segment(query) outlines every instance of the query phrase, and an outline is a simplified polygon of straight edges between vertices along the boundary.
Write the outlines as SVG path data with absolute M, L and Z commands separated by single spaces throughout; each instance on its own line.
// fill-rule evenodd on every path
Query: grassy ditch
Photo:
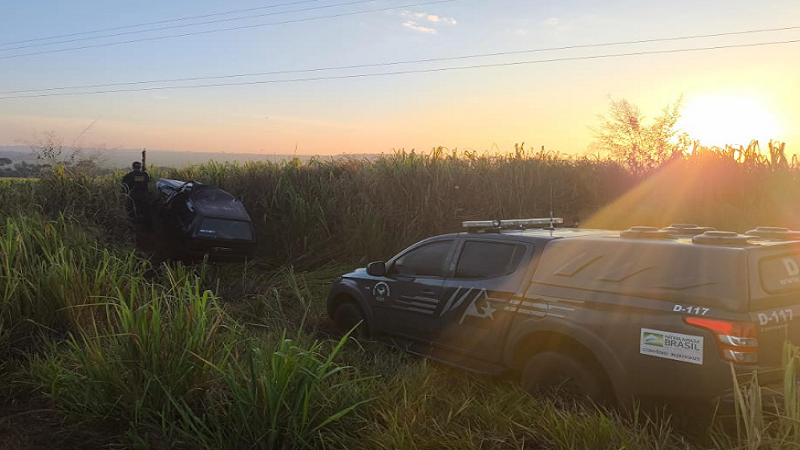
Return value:
M 50 222 L 37 216 L 8 219 L 2 229 L 3 270 L 0 282 L 4 360 L 17 363 L 4 368 L 3 380 L 27 387 L 33 395 L 44 399 L 73 423 L 92 423 L 120 434 L 121 442 L 149 447 L 167 442 L 201 448 L 314 448 L 323 440 L 327 429 L 366 401 L 348 390 L 360 380 L 355 370 L 335 360 L 348 338 L 317 341 L 304 334 L 291 339 L 282 328 L 250 333 L 228 316 L 211 291 L 205 288 L 207 267 L 162 266 L 156 270 L 130 253 L 119 253 L 100 248 L 97 242 L 64 217 Z
M 556 214 L 605 227 L 695 221 L 724 228 L 747 228 L 763 224 L 792 225 L 794 199 L 800 191 L 797 167 L 704 153 L 670 162 L 642 181 L 613 161 L 560 157 L 551 154 L 453 155 L 440 151 L 427 155 L 400 153 L 372 161 L 362 160 L 202 165 L 178 171 L 164 170 L 153 174 L 216 184 L 243 198 L 254 219 L 261 247 L 257 261 L 244 264 L 183 266 L 179 264 L 155 266 L 135 255 L 116 177 L 90 177 L 61 171 L 28 183 L 9 183 L 0 187 L 0 393 L 14 391 L 17 397 L 1 399 L 7 407 L 24 396 L 56 418 L 60 428 L 98 434 L 92 444 L 142 448 L 521 449 L 619 448 L 624 449 L 757 449 L 800 448 L 798 392 L 790 382 L 777 397 L 769 397 L 754 383 L 739 386 L 737 427 L 684 430 L 664 415 L 641 412 L 622 413 L 530 396 L 512 382 L 480 377 L 453 370 L 381 346 L 332 334 L 325 312 L 325 295 L 333 278 L 367 259 L 384 259 L 416 239 L 457 229 L 459 220 L 473 218 L 545 216 L 555 204 Z M 0 429 L 27 426 L 29 411 L 0 419 Z M 787 379 L 794 380 L 799 356 L 796 349 L 786 348 Z

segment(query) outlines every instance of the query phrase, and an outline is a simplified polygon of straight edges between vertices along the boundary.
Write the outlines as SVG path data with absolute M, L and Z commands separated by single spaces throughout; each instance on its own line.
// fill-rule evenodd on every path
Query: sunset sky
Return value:
M 0 145 L 21 145 L 47 130 L 83 147 L 136 148 L 290 154 L 380 153 L 402 148 L 427 150 L 433 147 L 509 150 L 515 142 L 570 153 L 587 153 L 597 115 L 606 112 L 610 96 L 629 99 L 651 117 L 683 94 L 685 101 L 683 128 L 707 144 L 746 143 L 751 139 L 786 141 L 792 154 L 800 147 L 800 43 L 721 50 L 565 61 L 426 73 L 206 88 L 9 99 L 0 99 Z M 800 4 L 797 0 L 619 1 L 458 0 L 421 5 L 426 0 L 306 0 L 156 1 L 44 0 L 33 2 L 0 1 L 0 97 L 28 95 L 11 91 L 195 77 L 208 77 L 367 64 L 784 27 L 800 27 Z M 800 29 L 710 38 L 590 48 L 355 69 L 95 88 L 85 91 L 342 76 L 675 49 L 800 40 Z M 20 41 L 251 8 L 259 10 L 39 41 Z M 187 33 L 263 24 L 245 29 L 56 52 L 52 50 Z M 85 38 L 254 15 L 259 17 L 90 40 Z M 368 12 L 323 19 L 303 19 L 360 12 Z M 295 3 L 266 10 L 263 6 Z M 317 9 L 283 14 L 286 10 Z M 78 39 L 56 45 L 40 44 Z

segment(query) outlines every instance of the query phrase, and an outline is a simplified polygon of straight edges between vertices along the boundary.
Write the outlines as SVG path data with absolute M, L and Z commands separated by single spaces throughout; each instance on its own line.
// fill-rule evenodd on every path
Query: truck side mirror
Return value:
M 386 263 L 381 261 L 379 262 L 373 262 L 367 265 L 367 274 L 372 276 L 379 277 L 386 275 Z

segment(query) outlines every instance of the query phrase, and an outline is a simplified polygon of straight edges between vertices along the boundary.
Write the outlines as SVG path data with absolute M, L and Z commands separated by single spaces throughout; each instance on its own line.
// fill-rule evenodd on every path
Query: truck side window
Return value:
M 446 273 L 446 269 L 445 264 L 452 248 L 453 240 L 446 240 L 444 241 L 437 241 L 417 248 L 405 254 L 396 260 L 394 264 L 391 273 L 399 275 L 444 277 Z
M 494 278 L 512 273 L 517 267 L 525 251 L 525 246 L 511 244 L 475 241 L 467 241 L 464 246 L 460 256 L 456 270 L 455 277 L 465 279 Z

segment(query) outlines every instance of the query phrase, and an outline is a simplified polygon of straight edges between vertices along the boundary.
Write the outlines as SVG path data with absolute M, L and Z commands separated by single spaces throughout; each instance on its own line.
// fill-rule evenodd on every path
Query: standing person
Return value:
M 141 217 L 148 218 L 148 208 L 149 184 L 150 178 L 148 173 L 144 171 L 141 162 L 136 161 L 132 163 L 132 171 L 128 173 L 123 177 L 122 182 L 127 198 L 127 202 L 126 207 L 130 218 L 135 219 Z

